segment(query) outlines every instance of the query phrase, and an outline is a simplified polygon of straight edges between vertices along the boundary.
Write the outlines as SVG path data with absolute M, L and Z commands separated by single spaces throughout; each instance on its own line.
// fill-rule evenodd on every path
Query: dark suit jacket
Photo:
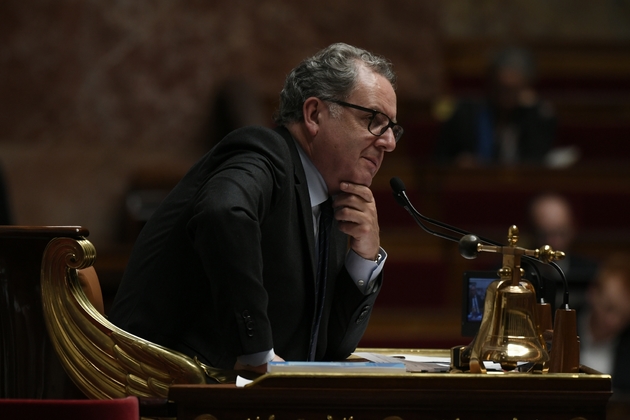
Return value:
M 146 224 L 138 238 L 109 316 L 113 323 L 131 333 L 191 356 L 198 356 L 203 362 L 219 368 L 232 368 L 238 355 L 251 354 L 274 348 L 276 353 L 287 360 L 306 360 L 315 308 L 315 276 L 316 270 L 311 206 L 305 175 L 294 141 L 286 129 L 271 130 L 259 127 L 247 127 L 231 133 L 191 168 Z M 371 294 L 362 295 L 344 268 L 348 237 L 337 229 L 335 223 L 332 236 L 325 301 L 316 355 L 317 360 L 344 359 L 354 350 L 364 331 L 382 279 L 378 278 Z
M 620 334 L 615 353 L 615 357 L 613 367 L 612 379 L 613 391 L 616 392 L 620 392 L 626 394 L 630 394 L 630 327 L 627 327 L 624 332 Z

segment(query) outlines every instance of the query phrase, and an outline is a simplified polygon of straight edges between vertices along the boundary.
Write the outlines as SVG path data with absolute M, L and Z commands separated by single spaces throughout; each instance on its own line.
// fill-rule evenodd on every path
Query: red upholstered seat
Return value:
M 58 420 L 113 420 L 136 420 L 140 419 L 139 410 L 139 403 L 137 397 L 128 397 L 119 399 L 103 400 L 92 400 L 32 399 L 0 399 L 0 417 L 9 420 L 30 420 L 35 419 Z

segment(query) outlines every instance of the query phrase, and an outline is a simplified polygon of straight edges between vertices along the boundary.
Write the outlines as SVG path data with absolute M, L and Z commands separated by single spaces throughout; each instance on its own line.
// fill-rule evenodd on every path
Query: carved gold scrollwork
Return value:
M 119 398 L 130 395 L 167 398 L 169 385 L 177 383 L 198 384 L 207 382 L 204 370 L 191 358 L 128 333 L 112 324 L 94 308 L 87 298 L 80 285 L 76 270 L 91 266 L 97 254 L 94 247 L 87 239 L 55 238 L 49 242 L 44 252 L 41 273 L 41 289 L 44 314 L 47 330 L 62 365 L 70 377 L 87 397 L 97 399 Z

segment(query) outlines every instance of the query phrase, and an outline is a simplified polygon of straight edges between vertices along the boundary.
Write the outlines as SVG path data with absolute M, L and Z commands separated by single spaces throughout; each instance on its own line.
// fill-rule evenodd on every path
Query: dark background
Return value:
M 485 257 L 473 262 L 463 261 L 453 246 L 425 235 L 393 201 L 387 184 L 393 174 L 402 177 L 415 204 L 426 214 L 503 241 L 510 223 L 519 224 L 527 241 L 525 209 L 530 196 L 543 190 L 556 189 L 569 195 L 577 210 L 581 231 L 577 249 L 598 259 L 616 250 L 630 248 L 628 144 L 630 137 L 630 1 L 618 0 L 501 1 L 364 0 L 300 2 L 290 0 L 146 1 L 5 0 L 0 5 L 0 161 L 4 170 L 15 225 L 80 225 L 87 228 L 99 254 L 96 265 L 107 299 L 114 292 L 144 214 L 194 161 L 212 145 L 230 114 L 237 124 L 255 122 L 269 125 L 285 75 L 297 62 L 332 42 L 345 41 L 389 57 L 398 73 L 398 120 L 406 128 L 406 135 L 374 181 L 384 245 L 390 254 L 385 287 L 365 338 L 365 345 L 446 346 L 458 342 L 462 270 L 497 265 L 496 257 Z M 443 109 L 453 97 L 481 92 L 486 60 L 497 48 L 511 44 L 528 47 L 538 61 L 538 92 L 554 104 L 559 123 L 556 147 L 575 146 L 581 159 L 567 168 L 501 168 L 467 171 L 436 167 L 431 158 Z M 226 113 L 231 103 L 218 102 L 221 92 L 236 85 L 228 97 L 239 99 L 239 112 Z

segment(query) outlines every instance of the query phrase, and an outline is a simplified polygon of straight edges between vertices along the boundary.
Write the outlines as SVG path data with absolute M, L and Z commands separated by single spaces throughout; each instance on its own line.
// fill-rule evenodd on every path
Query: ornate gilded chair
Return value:
M 129 396 L 166 398 L 170 384 L 197 384 L 209 382 L 223 382 L 229 380 L 226 372 L 214 369 L 201 363 L 195 359 L 135 336 L 113 325 L 92 304 L 84 292 L 77 271 L 92 266 L 96 256 L 95 247 L 86 239 L 61 237 L 50 240 L 43 253 L 41 272 L 41 290 L 44 318 L 50 339 L 66 373 L 85 395 L 94 399 L 108 399 Z
M 95 248 L 86 238 L 89 232 L 81 227 L 0 226 L 0 399 L 75 399 L 79 398 L 108 399 L 130 396 L 140 397 L 141 410 L 145 401 L 166 399 L 170 384 L 195 384 L 233 380 L 235 373 L 216 370 L 186 356 L 129 334 L 109 322 L 103 314 L 101 294 L 97 276 L 92 266 L 96 256 Z

